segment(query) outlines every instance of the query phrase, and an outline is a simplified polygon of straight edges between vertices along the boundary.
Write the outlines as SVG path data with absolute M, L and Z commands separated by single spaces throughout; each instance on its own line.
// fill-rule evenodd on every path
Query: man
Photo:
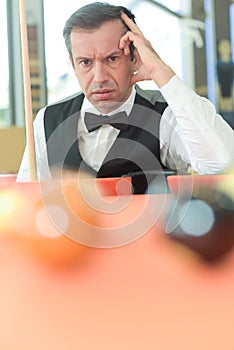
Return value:
M 216 112 L 213 105 L 207 100 L 201 97 L 184 85 L 174 72 L 158 55 L 135 23 L 133 14 L 124 7 L 97 2 L 80 8 L 67 21 L 64 30 L 64 37 L 71 63 L 82 90 L 80 93 L 56 104 L 46 107 L 39 112 L 34 122 L 38 175 L 41 180 L 53 177 L 53 169 L 60 168 L 80 170 L 91 173 L 98 177 L 115 177 L 142 172 L 155 172 L 167 168 L 185 172 L 191 168 L 199 174 L 212 174 L 221 172 L 234 163 L 234 133 L 227 123 Z M 142 91 L 136 83 L 144 80 L 153 80 L 161 91 Z M 25 152 L 18 176 L 18 181 L 28 180 L 28 166 L 27 153 Z M 147 187 L 141 183 L 136 184 L 135 193 L 143 193 Z M 103 126 L 98 124 L 103 121 Z

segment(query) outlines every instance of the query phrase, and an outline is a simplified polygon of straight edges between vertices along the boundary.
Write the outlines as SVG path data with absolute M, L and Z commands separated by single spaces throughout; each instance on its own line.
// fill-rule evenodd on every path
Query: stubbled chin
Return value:
M 93 105 L 102 113 L 104 113 L 106 114 L 118 108 L 118 107 L 123 104 L 120 102 L 112 101 L 108 100 L 110 101 L 95 101 L 95 104 L 93 101 Z

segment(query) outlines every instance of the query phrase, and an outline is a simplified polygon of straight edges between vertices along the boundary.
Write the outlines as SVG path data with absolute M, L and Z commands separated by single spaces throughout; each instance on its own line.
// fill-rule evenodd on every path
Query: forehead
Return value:
M 72 30 L 70 38 L 71 42 L 71 47 L 73 54 L 86 55 L 90 56 L 92 53 L 109 51 L 114 49 L 118 49 L 119 41 L 121 37 L 125 31 L 122 22 L 119 20 L 113 20 L 115 21 L 110 21 L 103 24 L 100 28 L 91 30 L 86 30 L 76 29 L 76 28 Z

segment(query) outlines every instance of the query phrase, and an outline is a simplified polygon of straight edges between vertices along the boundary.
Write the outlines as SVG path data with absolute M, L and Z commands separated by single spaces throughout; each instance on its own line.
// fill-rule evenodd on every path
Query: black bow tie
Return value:
M 89 132 L 91 132 L 99 128 L 104 124 L 109 124 L 114 127 L 124 131 L 127 130 L 128 126 L 128 120 L 126 112 L 120 112 L 116 114 L 111 116 L 101 115 L 97 115 L 92 113 L 86 112 L 84 118 L 86 126 Z

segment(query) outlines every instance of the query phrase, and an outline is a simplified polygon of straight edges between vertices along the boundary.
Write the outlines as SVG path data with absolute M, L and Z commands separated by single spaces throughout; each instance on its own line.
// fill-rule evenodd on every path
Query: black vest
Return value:
M 129 124 L 127 131 L 121 131 L 105 159 L 99 171 L 97 172 L 90 168 L 83 160 L 78 149 L 77 136 L 78 119 L 80 115 L 80 111 L 84 97 L 82 93 L 55 104 L 47 107 L 45 111 L 44 120 L 45 134 L 47 146 L 48 160 L 50 168 L 64 167 L 65 169 L 80 170 L 90 173 L 97 177 L 109 177 L 132 176 L 134 189 L 134 193 L 144 193 L 147 187 L 146 177 L 138 176 L 134 181 L 133 174 L 146 171 L 151 172 L 165 169 L 160 160 L 159 125 L 161 116 L 167 105 L 158 91 L 154 92 L 142 90 L 138 88 L 133 108 L 128 118 Z

